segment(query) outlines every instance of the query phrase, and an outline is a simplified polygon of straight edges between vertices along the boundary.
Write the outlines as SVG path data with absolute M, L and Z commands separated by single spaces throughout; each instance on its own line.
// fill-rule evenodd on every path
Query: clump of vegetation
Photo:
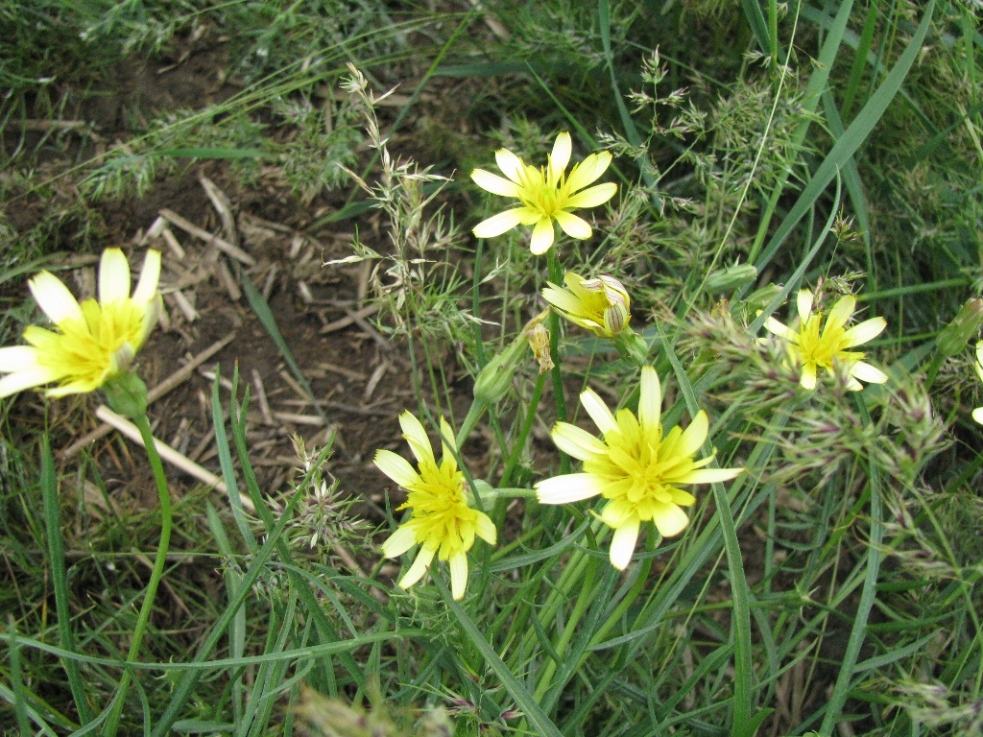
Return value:
M 3 160 L 0 256 L 0 531 L 10 583 L 2 593 L 0 720 L 24 733 L 406 735 L 823 735 L 978 734 L 983 700 L 980 558 L 983 405 L 980 60 L 979 8 L 946 0 L 815 7 L 806 4 L 491 2 L 396 10 L 383 2 L 149 2 L 9 3 L 0 12 Z M 187 352 L 207 311 L 250 317 L 277 353 L 247 347 L 247 328 L 216 344 L 242 343 L 238 368 L 207 371 L 210 389 L 176 394 L 163 409 L 165 360 Z M 153 69 L 175 104 L 133 102 L 111 128 L 88 114 L 114 84 L 107 62 Z M 180 95 L 176 82 L 206 50 L 213 93 Z M 214 351 L 179 375 L 205 370 Z

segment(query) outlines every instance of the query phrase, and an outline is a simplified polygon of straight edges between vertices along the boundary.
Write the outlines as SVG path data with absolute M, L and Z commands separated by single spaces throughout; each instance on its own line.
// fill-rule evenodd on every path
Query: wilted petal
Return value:
M 473 228 L 472 232 L 475 237 L 480 238 L 491 238 L 502 234 L 513 228 L 519 224 L 521 220 L 520 214 L 524 208 L 512 208 L 489 218 L 481 222 Z
M 634 518 L 616 529 L 613 534 L 610 552 L 610 560 L 613 566 L 623 571 L 628 565 L 632 557 L 637 540 L 640 524 L 638 519 Z
M 98 290 L 100 303 L 104 305 L 119 300 L 128 298 L 130 294 L 130 272 L 128 262 L 122 251 L 117 248 L 108 248 L 103 251 L 100 261 Z
M 583 240 L 590 238 L 592 234 L 591 226 L 584 219 L 565 211 L 557 211 L 553 215 L 563 231 L 572 238 Z
M 78 302 L 62 281 L 49 272 L 43 270 L 29 281 L 29 287 L 37 303 L 53 323 L 58 324 L 67 319 L 84 320 L 82 310 Z
M 573 473 L 555 477 L 537 482 L 535 486 L 538 500 L 545 504 L 563 504 L 576 502 L 599 495 L 603 488 L 603 482 L 592 474 L 586 473 Z
M 475 169 L 471 174 L 471 178 L 478 186 L 487 191 L 497 195 L 508 197 L 518 198 L 521 188 L 516 183 L 504 178 L 481 169 Z

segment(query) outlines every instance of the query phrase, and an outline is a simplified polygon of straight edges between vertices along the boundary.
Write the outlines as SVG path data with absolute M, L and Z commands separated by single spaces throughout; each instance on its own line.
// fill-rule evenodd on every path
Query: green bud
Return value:
M 622 356 L 638 366 L 644 366 L 648 364 L 648 345 L 642 337 L 628 328 L 614 337 L 614 341 L 616 347 Z
M 770 284 L 755 291 L 745 298 L 744 302 L 747 308 L 752 315 L 770 305 L 774 300 L 782 291 L 780 287 L 774 284 Z
M 938 333 L 936 341 L 939 353 L 946 358 L 954 356 L 962 352 L 970 341 L 978 337 L 979 330 L 983 323 L 983 299 L 974 298 L 967 301 L 960 309 L 955 318 Z
M 738 264 L 711 272 L 706 281 L 707 291 L 711 294 L 718 294 L 733 291 L 757 279 L 758 271 L 752 264 Z
M 107 403 L 113 411 L 127 418 L 132 419 L 145 415 L 148 406 L 146 385 L 135 372 L 129 371 L 115 375 L 103 384 L 102 389 L 106 396 Z
M 489 405 L 496 403 L 506 395 L 511 386 L 514 374 L 527 347 L 527 340 L 523 331 L 504 350 L 489 361 L 479 374 L 474 385 L 473 394 L 476 401 Z

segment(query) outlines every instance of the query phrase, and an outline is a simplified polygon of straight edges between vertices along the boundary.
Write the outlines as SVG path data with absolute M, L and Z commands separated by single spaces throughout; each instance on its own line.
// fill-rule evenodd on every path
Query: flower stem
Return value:
M 567 421 L 567 412 L 558 349 L 560 329 L 560 319 L 555 310 L 551 310 L 549 316 L 550 342 L 549 340 L 550 356 L 554 365 L 551 371 L 557 417 L 558 421 Z M 561 284 L 563 280 L 562 268 L 556 256 L 557 246 L 555 246 L 548 251 L 548 271 L 550 280 L 556 284 Z M 561 473 L 569 473 L 571 465 L 569 456 L 561 451 Z
M 139 655 L 142 645 L 144 635 L 152 610 L 157 589 L 161 580 L 166 562 L 172 528 L 172 513 L 170 497 L 165 474 L 155 443 L 146 413 L 142 413 L 131 418 L 140 431 L 154 476 L 158 492 L 161 520 L 161 530 L 157 553 L 151 575 L 133 634 L 126 662 L 135 663 Z M 117 731 L 130 680 L 129 670 L 124 670 L 112 710 L 103 733 L 107 737 L 114 737 Z

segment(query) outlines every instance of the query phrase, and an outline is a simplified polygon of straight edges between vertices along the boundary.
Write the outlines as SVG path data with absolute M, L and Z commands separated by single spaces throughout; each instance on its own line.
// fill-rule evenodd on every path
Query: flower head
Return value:
M 983 380 L 983 341 L 977 342 L 976 351 L 976 361 L 975 368 L 977 373 L 981 380 Z M 973 419 L 978 423 L 983 424 L 983 407 L 975 408 L 972 414 Z
M 521 204 L 483 221 L 472 230 L 477 238 L 487 238 L 499 235 L 520 224 L 533 227 L 530 247 L 533 254 L 542 255 L 552 246 L 555 237 L 553 223 L 554 219 L 566 234 L 576 239 L 588 239 L 592 234 L 592 229 L 586 221 L 570 212 L 575 209 L 599 206 L 612 198 L 618 189 L 615 183 L 604 183 L 583 189 L 601 177 L 610 164 L 613 156 L 608 152 L 592 154 L 573 167 L 568 175 L 564 172 L 571 156 L 572 146 L 570 134 L 562 131 L 557 137 L 546 167 L 539 168 L 525 164 L 521 158 L 504 148 L 496 151 L 496 161 L 505 178 L 481 169 L 476 169 L 470 174 L 473 181 L 483 189 L 497 195 L 518 199 Z
M 76 393 L 91 392 L 119 374 L 127 372 L 135 354 L 142 346 L 157 320 L 160 296 L 157 291 L 161 266 L 161 254 L 153 249 L 147 252 L 139 281 L 131 297 L 129 265 L 120 248 L 109 248 L 103 252 L 100 263 L 98 285 L 98 299 L 87 299 L 80 304 L 61 280 L 44 270 L 30 280 L 29 287 L 37 303 L 54 324 L 54 330 L 29 325 L 24 332 L 24 339 L 29 345 L 0 348 L 0 373 L 9 374 L 0 379 L 0 398 L 22 390 L 51 383 L 59 383 L 46 394 L 55 397 Z
M 591 279 L 586 279 L 572 272 L 567 272 L 564 277 L 566 289 L 549 282 L 542 292 L 544 298 L 563 317 L 603 338 L 613 338 L 627 328 L 630 320 L 630 298 L 626 289 L 617 279 L 604 275 Z
M 564 504 L 600 495 L 608 501 L 600 514 L 601 520 L 614 530 L 610 553 L 611 564 L 623 571 L 630 561 L 642 523 L 652 521 L 661 535 L 667 537 L 679 534 L 688 526 L 689 519 L 682 507 L 692 506 L 696 501 L 694 496 L 678 486 L 730 480 L 743 471 L 739 468 L 708 469 L 713 457 L 693 460 L 708 436 L 708 419 L 704 411 L 699 411 L 685 431 L 677 426 L 665 433 L 661 421 L 661 389 L 658 374 L 652 366 L 644 366 L 641 372 L 640 398 L 638 416 L 625 407 L 613 415 L 594 390 L 588 389 L 581 394 L 581 403 L 601 432 L 602 438 L 598 438 L 572 424 L 557 422 L 551 437 L 560 449 L 583 462 L 583 472 L 563 475 L 537 482 L 536 489 L 539 502 L 547 504 Z
M 814 297 L 811 291 L 802 289 L 797 296 L 798 324 L 793 327 L 789 327 L 770 317 L 765 324 L 766 329 L 787 341 L 789 354 L 792 361 L 802 369 L 800 383 L 803 388 L 810 390 L 815 389 L 819 367 L 833 373 L 837 364 L 845 367 L 849 379 L 848 388 L 856 392 L 863 388 L 858 380 L 874 383 L 884 383 L 889 379 L 882 371 L 862 360 L 866 356 L 863 352 L 847 350 L 871 341 L 886 328 L 886 321 L 881 317 L 871 318 L 849 328 L 846 327 L 856 308 L 856 299 L 850 295 L 843 296 L 831 308 L 822 329 L 823 312 L 813 310 Z
M 448 423 L 441 417 L 442 457 L 439 466 L 424 427 L 412 413 L 406 411 L 398 418 L 405 437 L 418 464 L 418 470 L 396 453 L 382 449 L 376 452 L 374 463 L 385 474 L 408 492 L 407 500 L 398 510 L 411 509 L 411 516 L 382 545 L 383 554 L 389 558 L 399 557 L 415 545 L 421 546 L 411 567 L 399 582 L 400 587 L 405 589 L 422 579 L 434 556 L 449 563 L 453 597 L 456 601 L 464 596 L 468 575 L 468 553 L 478 536 L 492 545 L 497 541 L 496 526 L 487 515 L 469 506 L 463 473 L 458 469 L 454 454 L 454 434 Z

